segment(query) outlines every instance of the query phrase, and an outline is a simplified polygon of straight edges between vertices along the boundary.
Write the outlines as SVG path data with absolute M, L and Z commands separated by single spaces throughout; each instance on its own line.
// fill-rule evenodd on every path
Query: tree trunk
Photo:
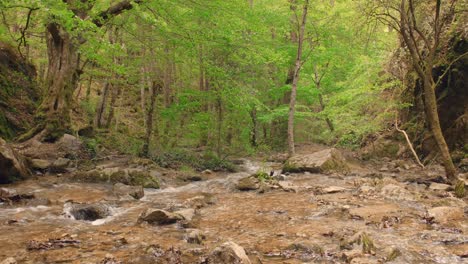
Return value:
M 293 81 L 291 91 L 291 96 L 289 109 L 288 122 L 288 152 L 289 156 L 293 156 L 295 154 L 294 127 L 294 121 L 295 107 L 296 101 L 297 87 L 301 65 L 302 49 L 306 22 L 307 18 L 307 14 L 309 1 L 305 0 L 303 9 L 302 20 L 300 28 L 297 53 Z
M 142 156 L 145 157 L 149 157 L 149 147 L 151 142 L 151 138 L 153 129 L 153 118 L 155 106 L 156 99 L 158 90 L 160 90 L 159 84 L 153 83 L 149 91 L 150 100 L 147 111 L 146 112 L 146 127 L 144 143 L 142 151 Z
M 252 122 L 251 140 L 251 144 L 253 147 L 257 147 L 258 146 L 257 137 L 258 131 L 257 112 L 256 106 L 253 106 L 250 113 L 251 118 Z
M 323 97 L 321 93 L 319 93 L 319 100 L 321 111 L 322 112 L 324 111 L 325 107 L 324 100 L 323 102 Z M 329 119 L 331 118 L 325 117 L 326 122 L 331 132 L 335 131 L 334 130 L 334 127 L 332 121 Z
M 426 113 L 431 130 L 442 157 L 442 161 L 444 166 L 447 178 L 453 183 L 456 183 L 457 179 L 456 174 L 456 169 L 453 163 L 447 144 L 443 135 L 438 114 L 437 106 L 437 102 L 435 92 L 435 84 L 432 77 L 432 74 L 427 73 L 423 80 L 424 96 L 424 100 Z
M 44 129 L 43 140 L 48 141 L 54 141 L 71 130 L 71 123 L 70 112 L 74 89 L 75 89 L 79 75 L 79 58 L 75 44 L 63 27 L 56 23 L 49 23 L 47 26 L 47 48 L 49 61 L 48 62 L 48 69 L 46 79 L 47 92 L 40 106 L 37 117 L 39 126 Z
M 104 114 L 108 96 L 109 92 L 110 82 L 108 81 L 103 88 L 101 94 L 101 99 L 98 104 L 96 111 L 96 114 L 94 122 L 94 126 L 97 128 L 101 128 L 103 126 L 104 120 Z

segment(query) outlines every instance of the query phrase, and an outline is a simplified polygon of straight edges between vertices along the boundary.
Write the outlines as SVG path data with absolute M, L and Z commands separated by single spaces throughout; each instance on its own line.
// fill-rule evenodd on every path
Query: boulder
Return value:
M 243 191 L 257 190 L 259 187 L 259 181 L 255 177 L 249 176 L 250 177 L 246 177 L 239 180 L 236 186 L 237 189 Z
M 31 173 L 24 158 L 2 139 L 0 137 L 0 184 L 5 183 L 10 183 L 16 180 L 20 179 L 24 179 L 31 175 Z
M 437 207 L 429 209 L 427 215 L 428 217 L 432 219 L 436 222 L 442 224 L 447 224 L 451 222 L 456 221 L 463 220 L 464 218 L 464 212 L 463 208 L 459 207 L 445 206 L 440 206 L 442 207 Z
M 66 168 L 70 165 L 71 161 L 70 159 L 64 158 L 59 158 L 52 162 L 52 163 L 50 167 L 53 172 L 66 172 Z
M 47 160 L 41 159 L 31 159 L 30 162 L 32 168 L 38 170 L 46 170 L 51 166 L 51 162 Z
M 207 260 L 207 263 L 214 264 L 230 264 L 234 263 L 239 264 L 251 264 L 251 262 L 246 254 L 244 249 L 240 246 L 233 242 L 226 242 L 213 250 Z
M 344 158 L 338 150 L 333 148 L 330 148 L 310 154 L 300 155 L 296 155 L 287 160 L 283 168 L 283 172 L 302 172 L 321 173 L 325 173 L 327 174 L 335 172 L 341 173 L 345 173 L 349 172 L 349 167 L 346 162 Z
M 57 142 L 58 147 L 67 154 L 76 154 L 83 148 L 83 144 L 81 140 L 80 140 L 74 136 L 68 134 L 64 134 Z
M 101 204 L 86 204 L 70 203 L 66 203 L 64 209 L 65 213 L 71 217 L 76 220 L 95 221 L 95 220 L 104 218 L 110 215 L 110 212 L 108 206 Z
M 155 209 L 157 210 L 149 210 L 145 212 L 139 217 L 138 222 L 146 222 L 153 225 L 164 225 L 176 223 L 177 221 L 184 220 L 184 218 L 181 214 L 174 213 L 159 209 Z
M 135 199 L 141 199 L 144 195 L 144 190 L 142 186 L 132 186 L 126 185 L 122 183 L 117 183 L 113 185 L 113 192 L 116 196 L 121 197 L 127 197 L 129 196 L 134 198 Z

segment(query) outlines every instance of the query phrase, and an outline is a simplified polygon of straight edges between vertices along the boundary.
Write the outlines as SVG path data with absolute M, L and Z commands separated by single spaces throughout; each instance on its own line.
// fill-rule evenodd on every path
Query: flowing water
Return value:
M 427 209 L 439 205 L 455 205 L 466 209 L 465 201 L 424 191 L 420 185 L 385 181 L 361 177 L 356 174 L 351 176 L 310 174 L 296 174 L 288 176 L 284 183 L 288 192 L 280 188 L 261 193 L 236 191 L 235 186 L 238 180 L 260 170 L 269 170 L 277 164 L 245 160 L 242 172 L 216 176 L 208 180 L 156 190 L 145 189 L 145 195 L 141 200 L 119 199 L 112 192 L 112 186 L 104 184 L 71 183 L 58 176 L 50 176 L 5 186 L 20 193 L 33 193 L 36 198 L 9 205 L 0 205 L 0 260 L 13 256 L 19 263 L 156 263 L 144 258 L 155 244 L 164 249 L 175 248 L 180 254 L 183 263 L 197 263 L 216 246 L 226 241 L 232 241 L 244 247 L 252 263 L 374 263 L 384 262 L 393 252 L 396 257 L 392 263 L 467 263 L 468 251 L 468 224 L 465 217 L 461 220 L 441 225 L 430 223 L 425 216 Z M 185 226 L 181 224 L 154 226 L 138 222 L 139 215 L 148 209 L 162 209 L 173 211 L 185 208 L 196 208 L 195 218 Z M 104 205 L 110 216 L 92 221 L 75 220 L 70 211 L 72 202 Z M 347 243 L 360 234 L 364 234 L 371 239 L 374 246 L 367 254 L 362 253 L 362 245 Z M 201 245 L 187 243 L 184 237 L 194 228 L 201 230 L 206 237 Z M 386 185 L 401 186 L 397 191 L 382 193 Z M 339 191 L 324 192 L 324 187 L 340 187 Z M 171 263 L 170 259 L 162 261 L 157 263 Z M 304 248 L 293 245 L 312 245 Z M 112 257 L 116 262 L 105 262 Z

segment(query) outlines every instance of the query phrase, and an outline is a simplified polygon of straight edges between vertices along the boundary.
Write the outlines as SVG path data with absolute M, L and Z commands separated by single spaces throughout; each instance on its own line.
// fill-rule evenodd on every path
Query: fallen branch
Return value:
M 415 159 L 418 164 L 419 165 L 424 169 L 425 167 L 421 162 L 418 156 L 417 155 L 416 151 L 415 151 L 411 142 L 406 132 L 398 127 L 398 118 L 396 118 L 395 121 L 395 127 L 397 131 L 403 134 L 404 134 L 405 137 L 408 145 L 413 154 L 413 155 Z

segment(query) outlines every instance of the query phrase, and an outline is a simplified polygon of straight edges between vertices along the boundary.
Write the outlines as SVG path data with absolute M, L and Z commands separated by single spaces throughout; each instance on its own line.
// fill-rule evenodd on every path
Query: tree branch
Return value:
M 93 19 L 93 23 L 98 27 L 101 27 L 108 21 L 113 17 L 122 13 L 123 11 L 132 9 L 133 7 L 133 2 L 139 4 L 143 2 L 145 0 L 135 0 L 132 2 L 131 0 L 125 0 L 123 1 L 118 3 L 110 7 L 106 10 L 100 13 L 97 17 L 97 18 Z

